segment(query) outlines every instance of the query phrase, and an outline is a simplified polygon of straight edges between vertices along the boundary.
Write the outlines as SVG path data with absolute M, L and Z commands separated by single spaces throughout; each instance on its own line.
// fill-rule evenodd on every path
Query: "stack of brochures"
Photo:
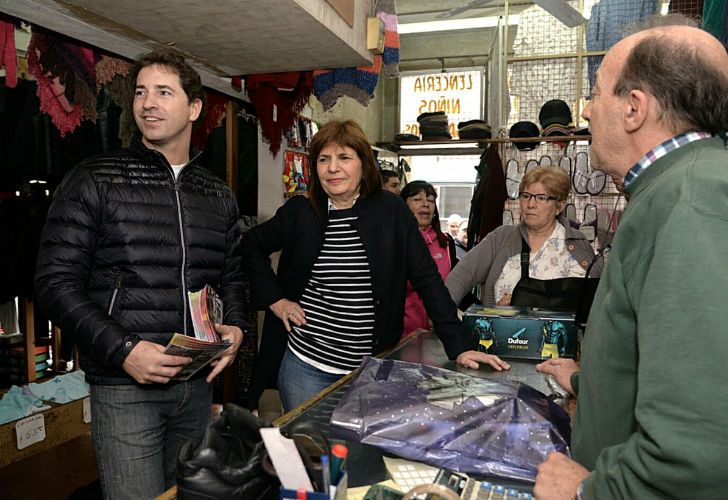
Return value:
M 188 292 L 189 305 L 192 316 L 193 325 L 196 339 L 212 342 L 216 342 L 221 339 L 215 330 L 214 324 L 222 322 L 223 312 L 223 307 L 222 302 L 213 288 L 208 285 L 197 292 Z
M 212 287 L 208 285 L 196 292 L 188 292 L 189 304 L 195 337 L 187 336 L 176 332 L 164 350 L 165 354 L 189 357 L 194 360 L 184 367 L 172 380 L 187 380 L 202 368 L 223 353 L 230 345 L 229 340 L 222 341 L 216 331 L 214 325 L 222 322 L 223 312 L 222 302 Z

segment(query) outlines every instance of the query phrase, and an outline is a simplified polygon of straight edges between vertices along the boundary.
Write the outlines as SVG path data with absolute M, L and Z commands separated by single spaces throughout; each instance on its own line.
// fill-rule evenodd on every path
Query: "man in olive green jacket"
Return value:
M 685 25 L 656 27 L 625 38 L 611 49 L 600 67 L 591 100 L 583 113 L 593 134 L 592 162 L 609 174 L 624 177 L 625 192 L 630 196 L 595 298 L 584 339 L 580 370 L 571 380 L 578 383 L 578 404 L 573 424 L 572 459 L 553 453 L 539 468 L 534 494 L 538 498 L 635 498 L 724 498 L 728 490 L 727 433 L 728 399 L 723 392 L 728 380 L 728 318 L 726 256 L 728 252 L 728 151 L 720 134 L 728 130 L 728 55 L 724 47 L 708 33 Z M 539 366 L 540 371 L 554 375 L 561 384 L 574 391 L 569 379 L 576 365 L 554 359 Z

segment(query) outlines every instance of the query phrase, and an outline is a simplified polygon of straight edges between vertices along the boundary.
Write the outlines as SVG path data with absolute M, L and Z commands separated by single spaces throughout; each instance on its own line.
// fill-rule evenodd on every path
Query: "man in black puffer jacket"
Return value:
M 237 206 L 230 188 L 199 165 L 190 150 L 192 124 L 202 113 L 204 95 L 199 76 L 181 57 L 167 50 L 144 55 L 131 74 L 135 85 L 133 111 L 139 131 L 128 149 L 86 160 L 69 172 L 55 193 L 40 243 L 36 281 L 38 302 L 54 323 L 73 335 L 81 353 L 80 364 L 91 387 L 92 433 L 104 496 L 115 499 L 155 497 L 173 484 L 176 460 L 184 441 L 201 439 L 210 416 L 212 397 L 211 381 L 234 359 L 245 330 L 242 275 L 239 260 L 240 237 Z M 164 347 L 175 332 L 193 335 L 186 292 L 199 290 L 208 283 L 216 289 L 224 302 L 224 325 L 217 325 L 218 333 L 232 344 L 205 378 L 203 374 L 182 382 L 171 380 L 191 359 L 163 354 Z

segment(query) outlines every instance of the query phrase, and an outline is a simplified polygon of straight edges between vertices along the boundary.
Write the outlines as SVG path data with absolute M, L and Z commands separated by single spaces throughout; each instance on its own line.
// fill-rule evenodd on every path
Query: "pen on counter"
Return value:
M 344 469 L 344 465 L 348 452 L 348 448 L 342 444 L 334 444 L 331 449 L 331 455 L 330 468 L 331 466 L 330 477 L 331 483 L 335 485 L 338 484 Z
M 321 456 L 322 480 L 322 489 L 325 494 L 329 496 L 330 488 L 329 489 L 330 484 L 329 456 L 326 453 Z

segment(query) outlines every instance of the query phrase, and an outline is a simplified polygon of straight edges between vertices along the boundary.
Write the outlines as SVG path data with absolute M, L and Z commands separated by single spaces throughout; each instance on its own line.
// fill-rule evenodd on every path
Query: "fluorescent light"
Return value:
M 486 17 L 481 17 L 461 19 L 457 19 L 400 24 L 398 26 L 398 33 L 403 34 L 429 32 L 481 28 L 488 28 L 497 27 L 500 17 L 498 16 L 488 16 Z M 519 15 L 510 15 L 508 18 L 509 25 L 516 25 L 519 21 Z

